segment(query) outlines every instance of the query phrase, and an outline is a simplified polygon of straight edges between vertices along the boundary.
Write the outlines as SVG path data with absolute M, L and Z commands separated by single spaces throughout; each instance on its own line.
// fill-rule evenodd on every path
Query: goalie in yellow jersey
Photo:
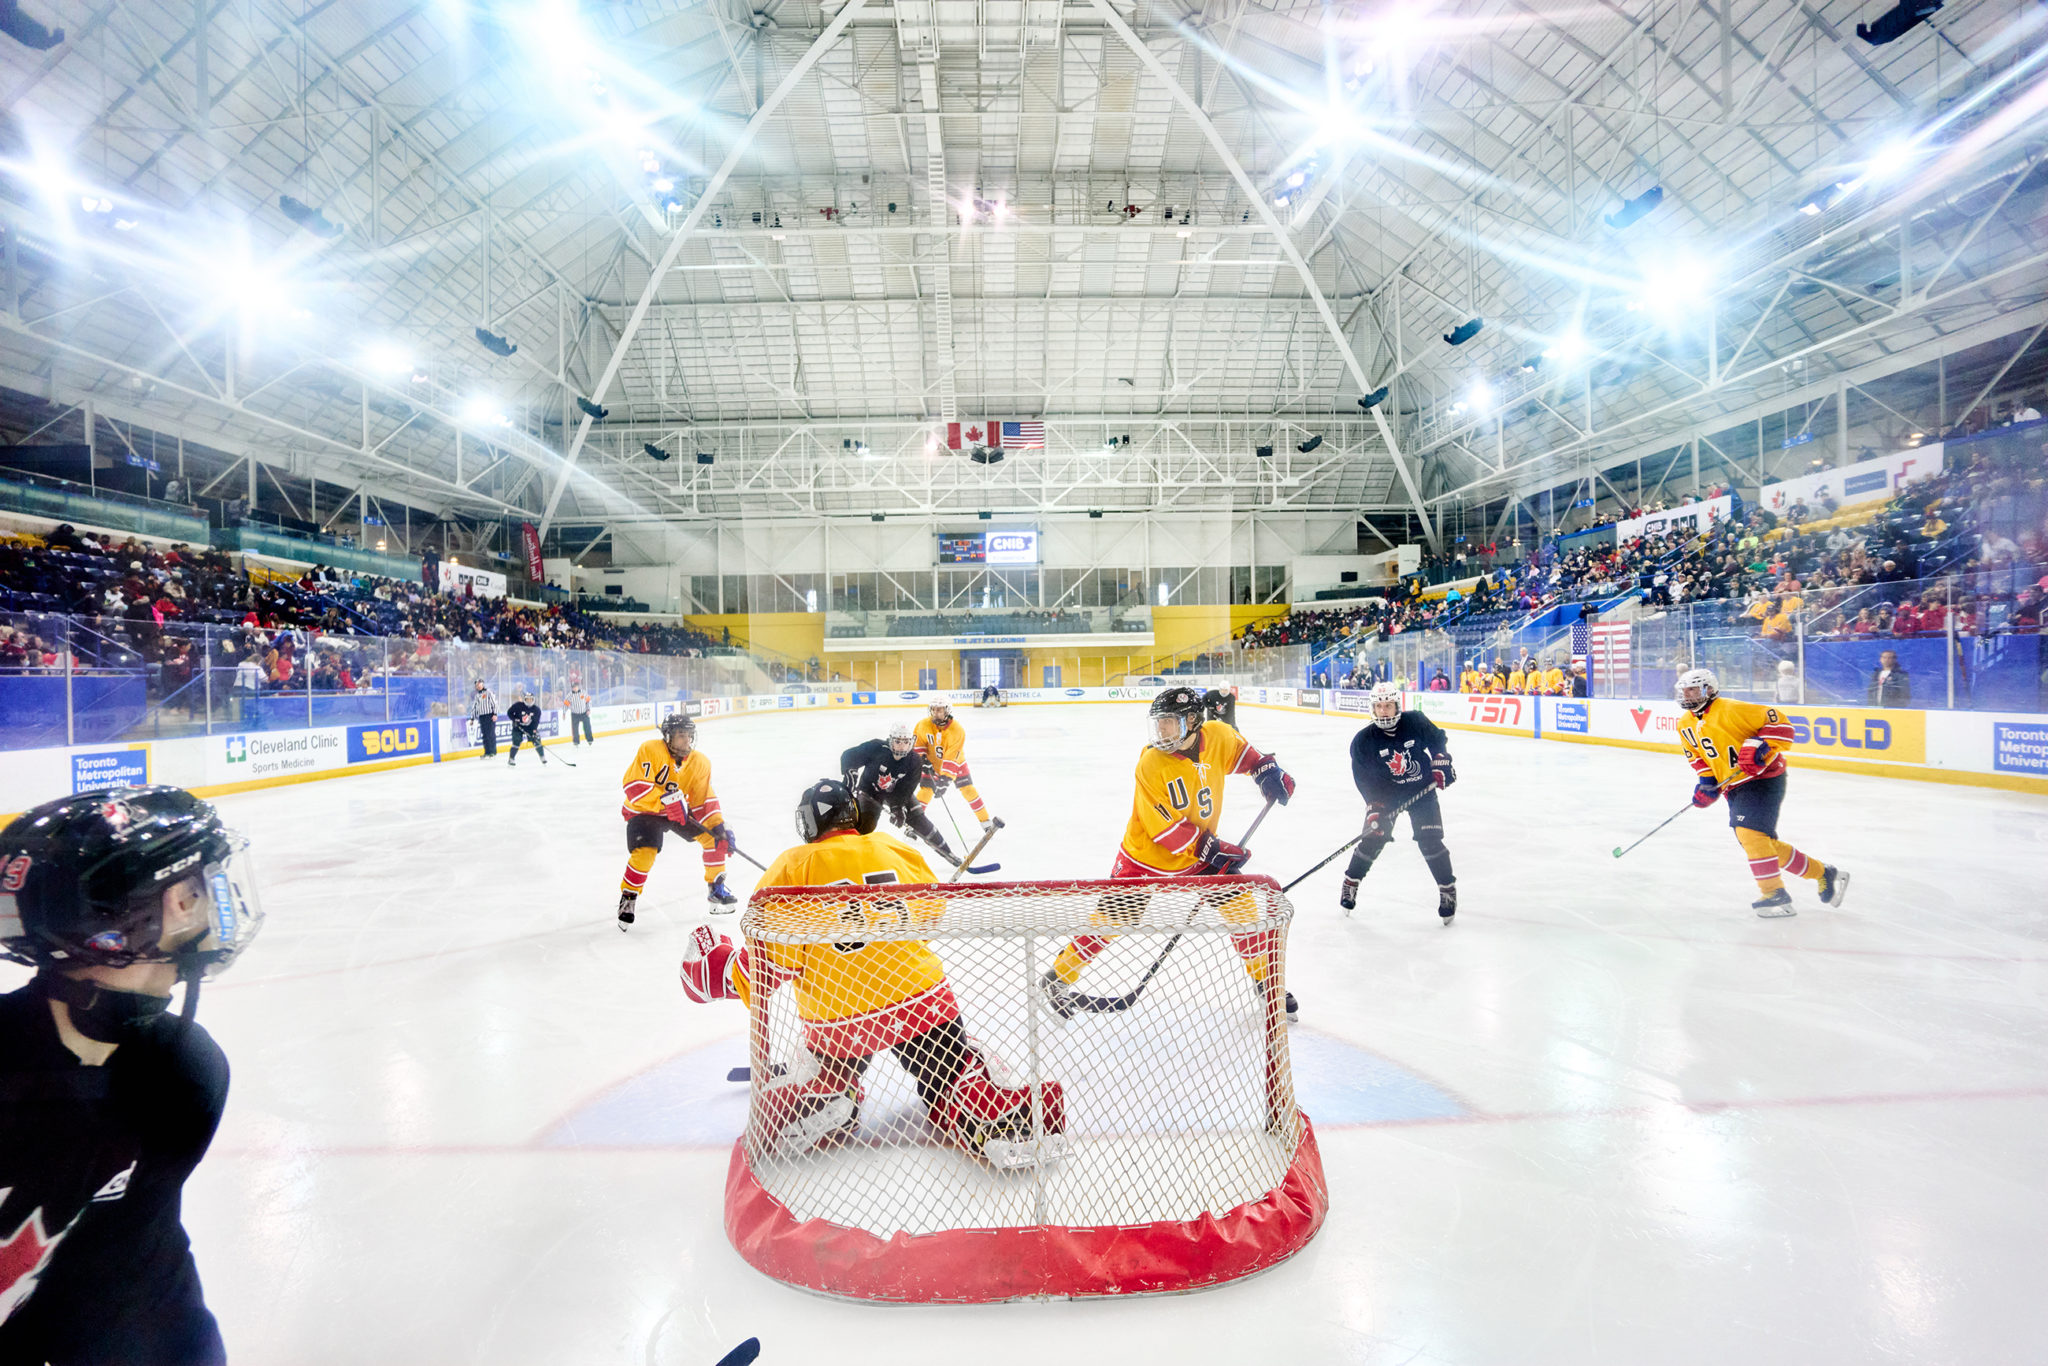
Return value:
M 795 816 L 803 844 L 785 851 L 763 872 L 754 899 L 763 922 L 802 942 L 766 942 L 758 958 L 705 926 L 696 928 L 680 969 L 684 990 L 696 1002 L 735 998 L 752 1009 L 754 993 L 771 994 L 787 985 L 792 992 L 808 1057 L 765 1086 L 755 1108 L 769 1144 L 785 1157 L 845 1143 L 857 1132 L 865 1071 L 875 1055 L 888 1049 L 910 1076 L 934 1128 L 963 1149 L 1002 1169 L 1039 1165 L 1066 1152 L 1062 1087 L 1056 1080 L 1024 1086 L 967 1031 L 942 962 L 923 940 L 867 937 L 860 932 L 885 920 L 914 924 L 935 922 L 945 911 L 947 891 L 914 848 L 872 827 L 880 808 L 859 802 L 842 781 L 822 780 L 802 793 Z M 777 889 L 908 884 L 901 900 L 775 894 Z M 1034 1090 L 1042 1124 L 1033 1129 Z
M 1224 720 L 1207 720 L 1204 693 L 1179 685 L 1160 692 L 1148 711 L 1148 742 L 1137 763 L 1132 811 L 1110 877 L 1116 879 L 1197 877 L 1237 873 L 1249 856 L 1246 849 L 1217 836 L 1226 775 L 1250 774 L 1268 800 L 1286 805 L 1296 784 L 1272 756 L 1261 753 Z M 1089 934 L 1076 938 L 1062 948 L 1040 982 L 1049 1005 L 1061 1018 L 1127 1007 L 1124 998 L 1086 996 L 1072 989 L 1085 965 L 1104 950 L 1114 936 Z M 1262 932 L 1231 936 L 1255 986 L 1264 984 L 1274 946 Z M 1121 898 L 1113 911 L 1106 901 L 1093 919 L 1104 927 L 1131 923 L 1144 913 L 1144 898 Z M 1225 891 L 1218 900 L 1225 919 L 1241 922 L 1257 915 L 1250 897 Z M 1298 1016 L 1296 999 L 1288 991 L 1284 1009 L 1290 1022 Z
M 1679 727 L 1680 748 L 1697 775 L 1693 806 L 1704 809 L 1726 795 L 1732 828 L 1749 858 L 1751 872 L 1762 894 L 1752 905 L 1759 917 L 1778 918 L 1797 914 L 1780 874 L 1787 873 L 1816 882 L 1822 903 L 1838 907 L 1845 899 L 1848 875 L 1778 839 L 1777 824 L 1787 782 L 1784 754 L 1795 738 L 1788 718 L 1774 707 L 1719 697 L 1717 677 L 1709 670 L 1697 667 L 1680 675 L 1676 687 L 1677 699 L 1688 714 Z

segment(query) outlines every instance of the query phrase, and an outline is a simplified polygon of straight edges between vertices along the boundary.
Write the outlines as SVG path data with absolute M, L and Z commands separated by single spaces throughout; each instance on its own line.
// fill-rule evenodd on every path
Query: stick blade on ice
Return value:
M 747 1366 L 758 1357 L 761 1349 L 759 1338 L 751 1337 L 741 1343 L 720 1359 L 716 1366 Z

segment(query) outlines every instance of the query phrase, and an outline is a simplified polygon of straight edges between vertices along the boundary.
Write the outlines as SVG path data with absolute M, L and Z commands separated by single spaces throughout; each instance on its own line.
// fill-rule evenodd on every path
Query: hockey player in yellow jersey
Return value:
M 1697 775 L 1693 803 L 1704 810 L 1725 795 L 1729 804 L 1730 824 L 1749 859 L 1750 870 L 1762 894 L 1752 905 L 1759 916 L 1775 918 L 1797 914 L 1780 874 L 1787 873 L 1816 882 L 1822 903 L 1839 907 L 1845 898 L 1848 875 L 1778 839 L 1777 823 L 1787 781 L 1784 754 L 1794 740 L 1791 722 L 1774 707 L 1719 697 L 1717 677 L 1708 669 L 1693 669 L 1679 675 L 1676 697 L 1687 713 L 1678 730 L 1682 751 Z
M 925 756 L 928 774 L 917 795 L 920 803 L 929 803 L 935 795 L 943 796 L 949 785 L 957 787 L 986 832 L 990 829 L 991 818 L 976 788 L 964 758 L 964 732 L 953 716 L 949 705 L 942 702 L 931 705 L 927 719 L 919 721 L 913 733 L 915 747 Z
M 1459 675 L 1459 691 L 1465 694 L 1484 692 L 1483 676 L 1477 665 L 1477 661 L 1472 661 Z
M 1268 799 L 1285 805 L 1296 785 L 1273 757 L 1260 752 L 1224 721 L 1203 721 L 1202 693 L 1187 687 L 1170 687 L 1155 697 L 1148 714 L 1148 742 L 1137 762 L 1132 810 L 1110 875 L 1111 879 L 1206 876 L 1236 873 L 1248 858 L 1247 850 L 1217 836 L 1227 774 L 1250 774 Z M 1064 1019 L 1098 1000 L 1072 991 L 1084 967 L 1106 947 L 1113 935 L 1080 935 L 1063 947 L 1040 982 L 1050 1005 Z M 1261 933 L 1231 936 L 1255 985 L 1265 982 L 1273 947 Z M 1095 921 L 1106 926 L 1129 922 L 1143 911 L 1142 901 L 1125 897 L 1126 911 L 1097 911 Z M 1238 894 L 1220 902 L 1226 920 L 1248 919 L 1257 914 L 1250 897 Z M 1296 1001 L 1288 992 L 1285 1009 L 1290 1020 L 1297 1014 Z
M 735 838 L 712 787 L 710 760 L 695 748 L 696 722 L 678 712 L 662 719 L 660 737 L 644 742 L 629 762 L 621 780 L 628 852 L 617 915 L 621 931 L 634 924 L 637 902 L 668 832 L 677 830 L 703 847 L 704 876 L 713 913 L 729 913 L 738 899 L 724 884 L 724 871 Z
M 680 969 L 685 992 L 697 1002 L 736 998 L 750 1009 L 786 985 L 793 995 L 804 1046 L 817 1066 L 793 1067 L 761 1092 L 755 1110 L 775 1151 L 789 1156 L 847 1141 L 858 1127 L 866 1069 L 875 1055 L 888 1049 L 909 1074 L 935 1128 L 959 1146 L 1001 1168 L 1038 1165 L 1065 1150 L 1063 1092 L 1058 1081 L 1019 1085 L 1002 1063 L 968 1035 L 942 963 L 924 940 L 900 937 L 901 928 L 931 924 L 945 913 L 948 891 L 914 848 L 871 827 L 879 808 L 859 802 L 842 781 L 824 779 L 802 793 L 795 818 L 803 843 L 780 854 L 763 873 L 754 897 L 759 933 L 774 936 L 755 953 L 700 925 Z M 832 896 L 799 889 L 858 886 L 860 894 Z M 903 897 L 876 898 L 874 887 L 905 884 Z M 1043 1124 L 1033 1131 L 1034 1090 Z
M 1564 670 L 1554 662 L 1543 674 L 1543 693 L 1554 696 L 1567 696 L 1569 691 Z

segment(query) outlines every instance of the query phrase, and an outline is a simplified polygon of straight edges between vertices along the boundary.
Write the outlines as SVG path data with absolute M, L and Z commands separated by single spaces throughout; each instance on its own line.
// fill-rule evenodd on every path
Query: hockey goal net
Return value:
M 727 1191 L 726 1231 L 744 1258 L 769 1275 L 827 1293 L 883 1300 L 958 1301 L 1188 1290 L 1249 1275 L 1285 1259 L 1310 1239 L 1322 1221 L 1326 1193 L 1312 1130 L 1295 1101 L 1284 1020 L 1286 939 L 1292 906 L 1268 877 L 756 889 L 742 923 L 748 957 L 751 1088 L 748 1127 L 734 1151 Z

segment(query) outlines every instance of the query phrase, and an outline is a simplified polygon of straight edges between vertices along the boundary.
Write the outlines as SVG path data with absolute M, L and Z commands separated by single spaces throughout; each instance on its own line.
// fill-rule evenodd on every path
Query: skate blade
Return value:
M 1849 875 L 1838 870 L 1835 879 L 1834 894 L 1829 898 L 1824 899 L 1824 904 L 1834 907 L 1840 907 L 1846 899 L 1846 891 L 1849 881 Z
M 1770 906 L 1756 908 L 1756 915 L 1761 918 L 1788 918 L 1796 916 L 1797 912 L 1794 906 Z
M 1045 1166 L 1065 1158 L 1072 1151 L 1066 1134 L 1046 1134 L 1035 1140 L 991 1139 L 984 1144 L 981 1155 L 991 1166 L 1000 1170 L 1019 1170 Z

